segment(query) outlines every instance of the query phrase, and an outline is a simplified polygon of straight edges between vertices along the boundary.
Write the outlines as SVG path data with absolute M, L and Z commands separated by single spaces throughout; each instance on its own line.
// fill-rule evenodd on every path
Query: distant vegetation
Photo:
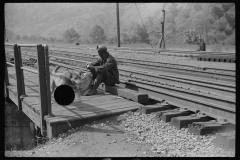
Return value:
M 80 35 L 76 32 L 74 28 L 69 28 L 71 29 L 67 29 L 63 34 L 63 35 L 62 39 L 67 42 L 71 43 L 74 42 L 79 41 Z
M 25 8 L 24 7 L 15 9 L 11 8 L 11 4 L 5 6 L 6 17 L 6 35 L 8 39 L 19 40 L 17 39 L 34 40 L 44 40 L 52 42 L 60 42 L 62 41 L 70 43 L 78 41 L 86 44 L 100 43 L 117 44 L 116 24 L 116 18 L 110 14 L 108 10 L 105 12 L 108 5 L 114 5 L 108 4 L 104 9 L 104 5 L 98 6 L 102 7 L 101 12 L 96 10 L 97 19 L 93 20 L 89 18 L 77 19 L 75 15 L 74 26 L 73 25 L 73 20 L 66 22 L 67 18 L 78 13 L 86 14 L 82 11 L 83 5 L 73 8 L 70 3 L 68 7 L 56 10 L 50 12 L 47 8 L 42 14 L 36 15 L 31 25 L 27 23 L 30 15 L 27 15 L 25 19 L 25 23 L 20 25 L 20 20 L 17 20 L 17 15 L 11 16 L 15 11 L 20 13 L 20 10 Z M 201 36 L 206 44 L 226 44 L 235 45 L 235 3 L 229 3 L 166 3 L 165 34 L 165 41 L 169 44 L 181 44 L 185 43 L 190 44 L 196 44 L 199 40 Z M 121 8 L 120 9 L 121 39 L 121 43 L 127 44 L 144 43 L 152 45 L 156 45 L 159 41 L 161 34 L 161 12 L 162 8 L 158 8 L 152 15 L 147 15 L 148 11 L 152 11 L 150 6 L 147 11 L 146 8 L 151 4 L 138 4 L 140 13 L 142 13 L 144 24 L 136 20 L 140 18 L 138 14 L 130 12 L 134 10 L 134 6 L 129 3 L 125 4 L 120 4 Z M 35 31 L 24 32 L 24 26 L 27 31 L 30 25 Z M 64 16 L 61 18 L 56 16 L 59 12 L 64 12 Z M 35 13 L 33 9 L 31 12 L 27 10 L 28 14 Z M 23 27 L 22 31 L 18 28 L 18 24 Z M 45 26 L 45 25 L 50 27 L 39 27 L 39 29 L 35 26 Z M 48 25 L 54 21 L 56 25 Z M 110 12 L 115 14 L 115 8 Z M 54 28 L 54 30 L 50 31 L 50 28 Z M 25 13 L 21 12 L 22 17 Z M 52 16 L 46 16 L 45 13 L 50 15 Z M 51 4 L 53 8 L 55 4 Z M 39 30 L 42 30 L 43 35 Z

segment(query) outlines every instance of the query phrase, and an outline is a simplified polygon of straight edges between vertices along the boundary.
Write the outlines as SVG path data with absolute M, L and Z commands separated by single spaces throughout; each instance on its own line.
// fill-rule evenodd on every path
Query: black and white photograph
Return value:
M 5 102 L 4 113 L 5 130 L 4 135 L 4 157 L 64 157 L 97 158 L 103 160 L 125 159 L 138 160 L 147 158 L 170 157 L 235 157 L 236 127 L 236 55 L 235 2 L 138 2 L 134 3 L 112 2 L 10 2 L 4 4 L 4 98 Z

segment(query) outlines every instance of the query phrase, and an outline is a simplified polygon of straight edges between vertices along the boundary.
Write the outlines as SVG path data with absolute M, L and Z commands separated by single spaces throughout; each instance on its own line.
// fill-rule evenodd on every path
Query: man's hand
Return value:
M 91 71 L 95 70 L 94 69 L 94 66 L 90 65 L 87 65 L 87 69 Z
M 90 63 L 86 63 L 85 68 L 89 68 L 87 67 L 92 65 Z

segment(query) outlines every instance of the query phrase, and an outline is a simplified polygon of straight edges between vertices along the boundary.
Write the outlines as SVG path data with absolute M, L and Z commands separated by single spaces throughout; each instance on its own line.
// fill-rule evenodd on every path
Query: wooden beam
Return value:
M 22 111 L 36 124 L 40 129 L 41 127 L 41 119 L 39 114 L 33 111 L 33 109 L 31 109 L 23 100 L 22 105 Z
M 22 69 L 20 69 L 21 82 L 22 94 L 22 95 L 26 95 L 25 89 L 24 78 L 24 74 Z M 19 59 L 20 68 L 23 67 L 22 62 L 21 49 L 18 45 L 18 51 L 19 57 L 18 55 Z
M 18 106 L 18 110 L 22 111 L 21 101 L 20 97 L 22 94 L 23 93 L 22 88 L 22 81 L 21 83 L 22 78 L 21 74 L 21 70 L 20 66 L 21 67 L 19 59 L 19 55 L 20 57 L 19 52 L 18 45 L 16 44 L 14 44 L 14 56 L 15 70 L 17 82 L 17 87 L 18 99 L 17 97 L 18 101 L 17 106 Z
M 47 45 L 43 45 L 44 49 L 45 61 L 45 68 L 46 80 L 45 78 L 46 82 L 47 96 L 48 110 L 48 114 L 47 116 L 51 117 L 53 116 L 52 112 L 51 97 L 50 84 L 50 80 L 49 65 L 49 60 L 48 47 Z
M 5 96 L 4 94 L 5 98 L 9 98 L 9 92 L 7 86 L 9 86 L 9 82 L 8 71 L 6 61 L 7 63 L 6 58 L 6 51 L 4 54 L 4 59 L 5 73 L 4 86 Z
M 47 97 L 47 89 L 45 77 L 46 77 L 45 66 L 45 62 L 44 49 L 42 45 L 37 45 L 37 51 L 38 65 L 39 85 L 39 89 L 40 97 L 39 95 L 40 100 L 41 112 L 40 111 L 41 121 L 41 132 L 44 136 L 44 127 L 46 130 L 46 123 L 44 119 L 44 116 L 48 115 L 47 104 L 48 106 Z
M 118 86 L 112 86 L 106 85 L 103 83 L 98 87 L 101 89 L 107 92 L 109 92 L 116 95 L 123 97 L 127 99 L 132 100 L 139 103 L 147 103 L 148 101 L 148 94 L 143 93 L 129 89 L 125 88 L 122 88 Z
M 47 121 L 47 137 L 50 138 L 51 138 L 63 132 L 68 130 L 69 129 L 73 128 L 78 127 L 81 125 L 85 124 L 89 122 L 95 121 L 99 119 L 108 117 L 109 116 L 120 114 L 124 113 L 128 111 L 137 111 L 138 107 L 132 107 L 126 110 L 118 109 L 117 109 L 112 113 L 107 114 L 105 113 L 101 114 L 97 116 L 86 118 L 82 120 L 82 119 L 77 120 L 73 121 L 69 121 L 69 122 L 65 120 L 64 123 L 62 120 L 61 123 L 50 123 L 50 121 Z

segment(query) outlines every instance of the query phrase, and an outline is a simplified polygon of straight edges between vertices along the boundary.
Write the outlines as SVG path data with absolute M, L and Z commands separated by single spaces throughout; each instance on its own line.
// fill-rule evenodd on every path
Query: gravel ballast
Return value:
M 235 149 L 225 150 L 214 146 L 212 142 L 216 137 L 217 134 L 214 134 L 203 136 L 194 135 L 188 132 L 188 128 L 183 128 L 179 130 L 165 122 L 155 120 L 155 116 L 154 113 L 150 114 L 141 114 L 138 112 L 129 112 L 121 115 L 124 120 L 122 122 L 125 131 L 136 136 L 135 142 L 139 143 L 144 144 L 144 143 L 152 145 L 151 151 L 159 154 L 159 156 L 166 157 L 235 157 Z

